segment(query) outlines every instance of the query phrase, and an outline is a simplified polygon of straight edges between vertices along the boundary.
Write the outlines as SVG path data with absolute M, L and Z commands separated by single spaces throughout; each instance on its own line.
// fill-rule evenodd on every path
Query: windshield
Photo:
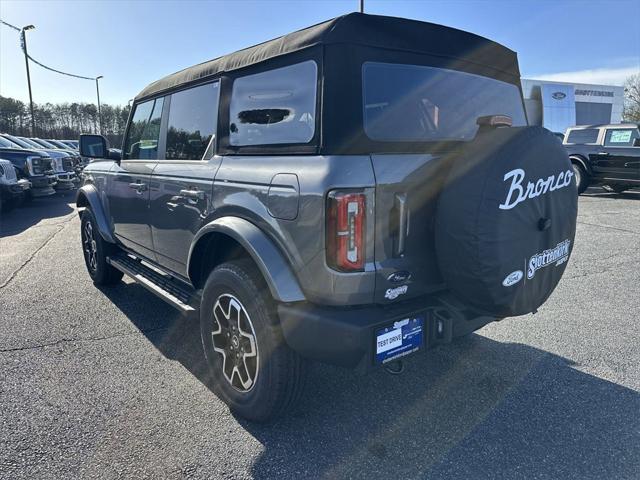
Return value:
M 1 136 L 0 137 L 0 147 L 5 148 L 22 148 L 9 140 Z
M 5 138 L 18 145 L 26 149 L 34 148 L 26 142 L 18 138 L 13 136 L 7 135 Z
M 65 145 L 58 141 L 49 139 L 45 141 L 57 148 L 64 149 L 68 149 L 68 146 Z
M 43 147 L 51 149 L 57 149 L 59 148 L 46 141 L 41 139 L 34 139 L 34 141 L 42 145 Z
M 481 76 L 447 69 L 410 65 L 366 62 L 363 67 L 364 127 L 367 136 L 373 140 L 386 141 L 425 142 L 453 140 L 458 141 L 472 140 L 479 128 L 476 122 L 479 116 L 499 114 L 512 116 L 514 126 L 527 125 L 519 88 L 512 84 Z
M 20 137 L 20 141 L 21 139 L 22 141 L 30 146 L 30 148 L 43 149 L 44 147 L 38 143 L 28 138 L 22 137 Z

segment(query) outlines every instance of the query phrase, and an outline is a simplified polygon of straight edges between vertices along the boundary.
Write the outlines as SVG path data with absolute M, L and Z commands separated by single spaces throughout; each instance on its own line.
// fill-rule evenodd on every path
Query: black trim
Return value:
M 219 74 L 231 72 L 263 62 L 275 60 L 284 55 L 296 53 L 308 48 L 324 45 L 349 44 L 359 46 L 366 46 L 457 58 L 469 57 L 476 63 L 495 66 L 512 75 L 519 76 L 515 53 L 502 45 L 471 33 L 440 25 L 414 20 L 356 13 L 350 13 L 286 35 L 182 70 L 150 84 L 138 95 L 137 100 L 152 96 L 170 89 Z

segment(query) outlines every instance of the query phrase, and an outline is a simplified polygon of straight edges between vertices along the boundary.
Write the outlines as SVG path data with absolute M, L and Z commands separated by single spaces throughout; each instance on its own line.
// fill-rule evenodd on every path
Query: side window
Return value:
M 315 134 L 317 75 L 317 67 L 315 61 L 307 61 L 301 63 L 239 78 L 234 81 L 230 105 L 230 127 L 229 138 L 230 144 L 235 146 L 289 144 L 302 144 L 310 142 Z
M 577 129 L 570 131 L 567 138 L 566 143 L 571 144 L 582 144 L 597 143 L 598 137 L 599 129 Z
M 123 159 L 157 159 L 161 117 L 164 100 L 163 97 L 137 104 L 129 128 L 127 139 L 124 146 Z
M 212 154 L 217 122 L 219 95 L 219 82 L 215 82 L 185 90 L 172 94 L 169 111 L 168 122 L 166 152 L 166 160 L 202 160 L 206 152 L 208 157 Z
M 638 130 L 632 128 L 630 129 L 608 129 L 606 132 L 604 146 L 633 146 L 636 139 L 640 137 Z

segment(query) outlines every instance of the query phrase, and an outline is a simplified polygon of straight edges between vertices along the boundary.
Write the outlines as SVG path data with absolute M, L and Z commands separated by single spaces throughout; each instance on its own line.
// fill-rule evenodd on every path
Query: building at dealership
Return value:
M 622 119 L 623 107 L 624 88 L 620 86 L 598 85 L 570 83 L 529 79 L 522 79 L 522 85 L 528 119 L 531 125 L 540 125 L 554 132 L 564 132 L 568 127 L 576 125 L 609 124 L 620 123 Z

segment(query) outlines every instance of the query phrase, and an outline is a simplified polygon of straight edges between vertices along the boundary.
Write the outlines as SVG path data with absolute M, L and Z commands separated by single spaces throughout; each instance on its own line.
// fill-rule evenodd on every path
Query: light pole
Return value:
M 95 78 L 96 85 L 97 99 L 98 112 L 99 128 L 99 134 L 102 135 L 102 127 L 101 112 L 101 108 L 99 90 L 99 84 L 98 80 L 102 78 L 103 78 L 103 76 L 99 76 Z
M 21 31 L 21 39 L 23 43 L 23 50 L 25 57 L 26 70 L 27 76 L 29 95 L 30 102 L 31 122 L 31 137 L 36 136 L 35 129 L 35 121 L 34 108 L 32 96 L 32 91 L 31 87 L 29 66 L 26 36 L 26 31 L 30 30 L 35 29 L 35 25 L 28 25 L 23 27 Z
M 364 0 L 360 0 L 360 13 L 364 13 Z

